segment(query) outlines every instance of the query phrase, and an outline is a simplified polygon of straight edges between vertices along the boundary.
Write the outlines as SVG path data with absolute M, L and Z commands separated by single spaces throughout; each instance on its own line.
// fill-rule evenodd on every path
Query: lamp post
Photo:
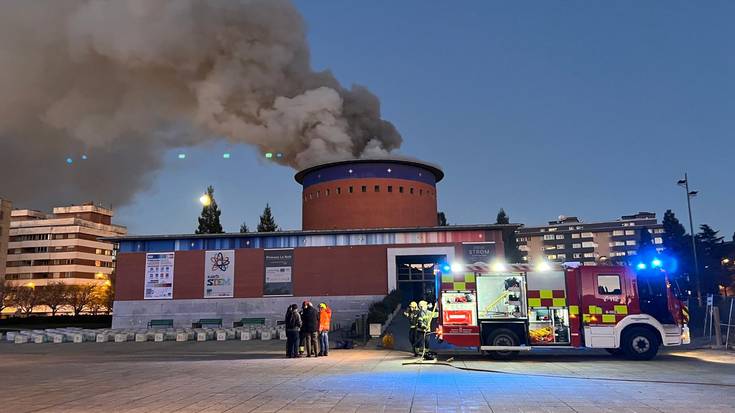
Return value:
M 677 184 L 685 188 L 687 200 L 688 212 L 690 228 L 691 240 L 694 265 L 694 271 L 696 286 L 698 305 L 702 306 L 702 296 L 700 279 L 696 246 L 691 207 L 691 198 L 697 195 L 698 191 L 690 191 L 688 184 L 688 176 L 686 172 L 684 179 L 677 182 Z

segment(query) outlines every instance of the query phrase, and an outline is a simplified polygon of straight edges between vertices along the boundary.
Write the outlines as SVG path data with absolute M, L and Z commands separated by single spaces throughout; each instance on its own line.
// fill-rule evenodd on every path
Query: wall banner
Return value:
M 281 295 L 293 295 L 292 281 L 293 249 L 278 249 L 276 250 L 264 250 L 265 277 L 264 288 L 264 295 L 268 296 Z
M 234 297 L 234 280 L 235 254 L 234 250 L 220 250 L 218 251 L 206 251 L 204 269 L 205 269 L 204 286 L 204 298 L 230 298 Z
M 495 256 L 496 252 L 495 251 L 496 246 L 494 242 L 472 242 L 468 243 L 462 243 L 464 264 L 468 265 L 479 264 L 483 264 L 487 265 Z
M 173 299 L 173 293 L 174 267 L 175 252 L 167 253 L 147 253 L 146 257 L 145 276 L 144 299 Z

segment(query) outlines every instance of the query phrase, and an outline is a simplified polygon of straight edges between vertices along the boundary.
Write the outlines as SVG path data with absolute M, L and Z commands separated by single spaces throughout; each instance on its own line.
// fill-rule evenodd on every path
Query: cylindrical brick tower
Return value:
M 315 166 L 302 170 L 295 175 L 295 180 L 303 185 L 302 226 L 304 230 L 391 228 L 437 226 L 437 202 L 436 183 L 442 179 L 444 174 L 439 167 L 418 161 L 395 159 L 364 159 L 329 163 Z

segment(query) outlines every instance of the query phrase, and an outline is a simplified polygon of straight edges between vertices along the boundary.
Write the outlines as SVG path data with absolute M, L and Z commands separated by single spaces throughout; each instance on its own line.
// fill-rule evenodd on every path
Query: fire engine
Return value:
M 591 266 L 542 264 L 538 266 L 524 265 L 487 264 L 445 265 L 446 270 L 438 274 L 437 333 L 438 340 L 460 347 L 470 347 L 499 359 L 511 358 L 520 352 L 544 348 L 599 348 L 637 360 L 649 360 L 655 356 L 660 346 L 675 346 L 689 343 L 688 311 L 676 289 L 669 280 L 661 258 L 656 258 L 650 263 L 639 263 L 635 266 Z

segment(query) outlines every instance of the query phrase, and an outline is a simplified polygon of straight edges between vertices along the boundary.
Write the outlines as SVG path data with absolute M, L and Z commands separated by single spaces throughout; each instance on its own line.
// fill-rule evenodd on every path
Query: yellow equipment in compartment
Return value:
M 538 343 L 547 342 L 553 342 L 553 330 L 551 326 L 546 326 L 541 328 L 529 331 L 529 335 L 532 342 Z

